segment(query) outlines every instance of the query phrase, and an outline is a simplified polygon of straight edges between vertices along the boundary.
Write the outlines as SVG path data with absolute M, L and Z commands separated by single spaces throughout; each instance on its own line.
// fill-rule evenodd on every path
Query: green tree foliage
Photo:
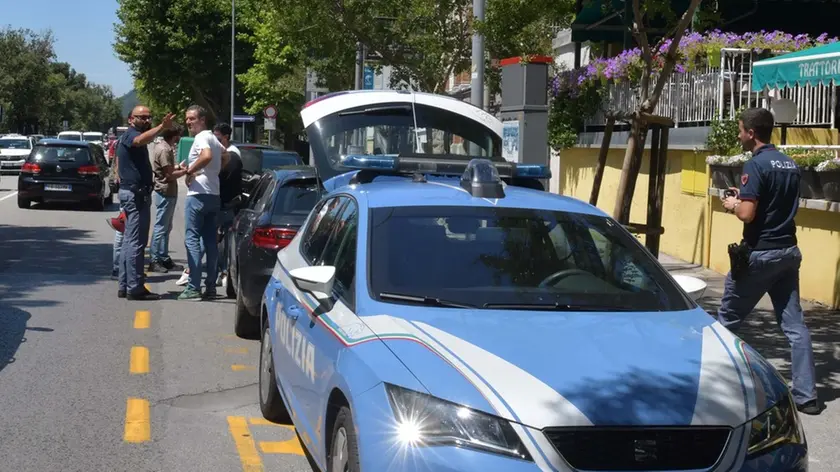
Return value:
M 304 101 L 305 70 L 304 55 L 284 39 L 290 34 L 282 29 L 284 15 L 269 5 L 242 19 L 252 33 L 240 35 L 238 39 L 250 42 L 254 48 L 253 65 L 245 72 L 237 76 L 243 88 L 246 101 L 245 112 L 259 115 L 266 106 L 273 105 L 278 108 L 277 127 L 289 137 L 303 131 L 299 116 L 299 111 Z
M 191 104 L 196 103 L 206 108 L 211 115 L 211 121 L 228 118 L 230 111 L 231 0 L 120 0 L 117 14 L 119 21 L 115 26 L 116 38 L 115 49 L 118 56 L 130 66 L 140 93 L 168 111 L 181 112 Z M 253 44 L 243 41 L 236 41 L 236 71 L 245 71 L 253 62 Z M 251 0 L 238 0 L 236 4 L 237 12 L 237 30 L 247 35 L 246 24 L 239 16 L 249 14 Z M 236 103 L 243 102 L 240 92 Z
M 53 134 L 61 130 L 63 121 L 68 121 L 69 128 L 84 131 L 104 131 L 120 121 L 120 108 L 109 87 L 89 83 L 84 75 L 78 73 L 67 63 L 56 62 L 53 46 L 54 40 L 50 32 L 40 34 L 24 29 L 7 28 L 0 31 L 0 57 L 5 58 L 0 63 L 0 104 L 5 109 L 0 129 L 29 134 L 36 133 Z

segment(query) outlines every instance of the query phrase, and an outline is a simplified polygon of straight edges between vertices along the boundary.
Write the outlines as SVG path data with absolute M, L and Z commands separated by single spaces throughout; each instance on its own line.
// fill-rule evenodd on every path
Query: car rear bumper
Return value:
M 0 172 L 7 173 L 19 173 L 22 167 L 25 162 L 25 157 L 20 159 L 12 158 L 6 158 L 0 159 Z
M 99 198 L 103 195 L 102 182 L 98 180 L 73 180 L 69 179 L 64 181 L 48 180 L 39 179 L 38 177 L 27 176 L 21 175 L 18 180 L 18 193 L 21 198 L 33 200 L 38 199 L 45 201 L 82 201 L 93 200 Z M 70 190 L 56 190 L 49 187 L 52 186 L 70 186 Z

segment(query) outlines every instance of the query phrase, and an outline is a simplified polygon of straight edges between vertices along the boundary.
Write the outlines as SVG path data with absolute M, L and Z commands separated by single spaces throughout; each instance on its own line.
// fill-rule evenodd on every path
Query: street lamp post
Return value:
M 472 38 L 472 63 L 471 86 L 471 96 L 470 102 L 474 105 L 480 108 L 484 108 L 484 72 L 485 68 L 484 59 L 484 37 L 477 31 L 475 31 Z M 479 21 L 484 21 L 485 15 L 485 0 L 473 0 L 473 14 L 475 19 Z
M 231 20 L 231 65 L 230 88 L 230 124 L 232 128 L 235 126 L 234 121 L 235 81 L 235 0 L 231 0 L 232 11 Z M 243 141 L 244 139 L 244 131 L 243 133 Z

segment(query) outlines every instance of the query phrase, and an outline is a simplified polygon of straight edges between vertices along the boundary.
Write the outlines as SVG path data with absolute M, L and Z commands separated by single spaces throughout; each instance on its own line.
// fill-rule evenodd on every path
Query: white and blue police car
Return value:
M 259 396 L 264 417 L 276 421 L 291 419 L 312 461 L 323 471 L 496 471 L 806 471 L 808 462 L 805 435 L 785 382 L 767 361 L 702 310 L 628 231 L 598 209 L 581 201 L 529 188 L 528 180 L 549 178 L 548 168 L 476 159 L 421 159 L 408 156 L 349 154 L 340 159 L 347 172 L 324 183 L 328 190 L 290 244 L 282 250 L 263 298 Z

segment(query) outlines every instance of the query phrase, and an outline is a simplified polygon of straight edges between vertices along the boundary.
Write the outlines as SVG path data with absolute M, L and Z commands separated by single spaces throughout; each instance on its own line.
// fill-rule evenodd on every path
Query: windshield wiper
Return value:
M 433 297 L 401 294 L 396 293 L 383 292 L 378 295 L 383 299 L 405 301 L 420 303 L 432 306 L 454 308 L 458 308 L 471 309 L 476 307 L 472 305 L 451 301 Z
M 631 309 L 617 306 L 605 305 L 583 304 L 573 304 L 554 302 L 556 303 L 485 303 L 482 308 L 489 309 L 529 310 L 561 311 L 600 312 L 622 312 L 635 311 Z

